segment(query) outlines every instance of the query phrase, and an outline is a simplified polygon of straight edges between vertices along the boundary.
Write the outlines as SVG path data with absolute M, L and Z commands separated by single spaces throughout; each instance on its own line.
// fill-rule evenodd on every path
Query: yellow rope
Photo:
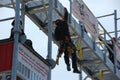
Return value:
M 83 53 L 81 45 L 82 45 L 82 41 L 80 39 L 80 51 L 79 56 L 81 61 L 83 58 Z
M 99 71 L 100 79 L 101 80 L 103 80 L 103 71 L 101 70 Z
M 78 51 L 78 57 L 81 61 L 83 58 L 83 53 L 81 45 L 82 45 L 82 41 L 81 40 L 79 45 L 79 43 L 76 43 L 75 45 Z

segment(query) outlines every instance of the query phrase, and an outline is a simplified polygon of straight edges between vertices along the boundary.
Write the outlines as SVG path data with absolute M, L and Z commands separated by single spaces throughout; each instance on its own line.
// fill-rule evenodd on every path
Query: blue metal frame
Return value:
M 18 59 L 17 61 L 18 53 L 18 43 L 20 30 L 19 26 L 20 18 L 20 0 L 16 0 L 16 4 L 15 13 L 15 26 L 13 27 L 14 35 L 14 43 L 13 54 L 12 67 L 12 75 L 11 80 L 16 80 L 17 71 L 17 67 Z

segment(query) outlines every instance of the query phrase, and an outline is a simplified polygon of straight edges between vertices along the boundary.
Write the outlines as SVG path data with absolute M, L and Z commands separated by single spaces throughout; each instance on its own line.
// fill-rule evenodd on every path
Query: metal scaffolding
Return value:
M 56 41 L 52 38 L 52 32 L 54 31 L 53 24 L 53 23 L 56 19 L 63 18 L 64 14 L 64 6 L 57 0 L 4 0 L 0 1 L 0 7 L 4 7 L 11 8 L 15 10 L 15 17 L 12 17 L 0 20 L 0 22 L 13 19 L 15 18 L 14 37 L 14 50 L 12 69 L 12 80 L 16 80 L 17 59 L 18 53 L 18 42 L 20 30 L 19 25 L 20 19 L 20 15 L 21 17 L 23 22 L 22 26 L 23 30 L 24 28 L 25 15 L 29 17 L 44 33 L 48 35 L 48 49 L 47 60 L 54 64 L 54 63 L 52 60 L 52 41 Z M 84 26 L 82 27 L 80 26 L 84 24 L 80 22 L 78 23 L 72 16 L 72 1 L 70 0 L 70 6 L 69 23 L 71 31 L 72 34 L 73 28 L 76 34 L 71 37 L 75 37 L 74 38 L 73 41 L 75 41 L 78 43 L 82 43 L 78 45 L 81 45 L 83 52 L 83 59 L 78 61 L 79 66 L 78 67 L 80 68 L 81 72 L 79 76 L 79 80 L 82 80 L 82 72 L 83 70 L 87 75 L 83 80 L 85 80 L 89 77 L 93 80 L 120 80 L 120 72 L 117 68 L 116 66 L 117 62 L 116 57 L 116 51 L 114 50 L 114 65 L 106 55 L 106 49 L 104 48 L 101 49 L 101 44 L 105 46 L 104 47 L 106 46 L 106 35 L 110 37 L 110 39 L 112 38 L 109 34 L 113 32 L 107 32 L 99 21 L 99 25 L 102 29 L 104 33 L 103 33 L 99 35 L 103 35 L 104 41 L 103 43 L 97 43 L 97 41 L 91 39 L 88 35 L 84 30 Z M 117 20 L 119 20 L 120 18 L 117 18 L 117 12 L 115 9 L 114 13 L 98 17 L 96 18 L 100 18 L 109 16 L 114 15 L 115 32 L 114 30 L 113 33 L 115 33 L 116 40 L 118 37 L 117 32 L 119 32 L 120 30 L 117 29 Z M 51 74 L 52 66 L 50 70 L 49 69 L 48 80 L 52 80 L 51 78 Z M 117 45 L 117 42 L 114 44 Z M 78 37 L 76 38 L 75 38 L 76 36 Z M 21 11 L 21 15 L 20 13 Z M 75 24 L 77 25 L 74 25 Z

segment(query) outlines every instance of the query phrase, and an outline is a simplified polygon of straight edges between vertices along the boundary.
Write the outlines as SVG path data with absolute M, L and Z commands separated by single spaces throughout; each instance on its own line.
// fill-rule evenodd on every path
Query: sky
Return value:
M 27 36 L 27 38 L 32 40 L 33 42 L 33 48 L 41 55 L 45 58 L 46 58 L 47 54 L 47 43 L 48 43 L 47 39 L 48 39 L 46 35 L 30 20 L 26 16 L 25 21 L 25 33 Z M 117 17 L 120 18 L 120 4 L 119 6 L 120 0 L 83 0 L 95 16 L 96 17 L 104 15 L 113 13 L 116 8 L 117 11 L 117 15 L 118 13 Z M 52 71 L 52 80 L 79 80 L 79 75 L 74 73 L 73 74 L 71 70 L 69 73 L 66 69 L 66 66 L 64 62 L 63 55 L 61 59 L 60 57 L 60 62 L 58 66 L 55 67 Z M 0 39 L 2 39 L 9 38 L 10 34 L 10 31 L 12 27 L 11 24 L 12 20 L 7 21 L 1 22 L 0 23 Z M 113 31 L 114 29 L 114 18 L 115 17 L 111 16 L 109 17 L 98 19 L 108 31 Z M 0 16 L 0 19 L 9 18 L 7 17 L 12 17 L 16 14 L 14 14 L 14 10 L 10 9 L 2 8 L 0 8 L 0 15 L 4 15 L 2 16 Z M 57 51 L 58 48 L 53 42 L 52 47 L 52 57 L 55 61 L 56 57 Z M 68 7 L 69 3 L 69 1 L 67 0 L 58 0 L 66 7 Z M 120 20 L 118 20 L 118 30 L 120 30 Z M 83 72 L 83 79 L 86 76 Z M 117 35 L 120 36 L 120 33 Z M 89 80 L 91 79 L 87 79 L 85 80 Z M 115 34 L 111 35 L 114 36 L 114 35 Z

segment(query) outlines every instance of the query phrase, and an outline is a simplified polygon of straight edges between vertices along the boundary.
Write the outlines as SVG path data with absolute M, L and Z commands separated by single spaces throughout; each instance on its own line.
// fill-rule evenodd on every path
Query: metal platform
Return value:
M 80 23 L 76 22 L 77 21 L 73 18 L 71 18 L 71 24 L 69 24 L 70 26 L 70 32 L 72 37 L 76 37 L 76 36 L 78 37 L 73 39 L 74 42 L 79 44 L 80 42 L 81 41 L 82 41 L 83 57 L 83 59 L 78 61 L 78 63 L 82 70 L 93 80 L 100 80 L 99 73 L 100 70 L 104 71 L 103 72 L 103 80 L 120 80 L 120 71 L 117 69 L 115 69 L 113 64 L 112 63 L 101 48 L 99 47 L 99 43 L 98 45 L 95 40 L 94 42 L 82 28 Z M 47 0 L 26 0 L 24 1 L 25 5 L 25 14 L 40 28 L 44 33 L 48 35 L 48 27 L 47 29 L 48 23 L 48 15 L 49 1 Z M 56 19 L 63 18 L 64 14 L 64 8 L 60 2 L 58 1 L 54 3 L 53 14 L 52 18 L 53 18 L 52 22 L 54 22 Z M 13 4 L 12 0 L 1 0 L 0 3 L 0 7 L 6 6 L 8 7 L 12 7 L 13 9 Z M 73 36 L 73 30 L 75 30 L 75 34 Z M 52 31 L 54 32 L 54 27 L 53 25 Z

